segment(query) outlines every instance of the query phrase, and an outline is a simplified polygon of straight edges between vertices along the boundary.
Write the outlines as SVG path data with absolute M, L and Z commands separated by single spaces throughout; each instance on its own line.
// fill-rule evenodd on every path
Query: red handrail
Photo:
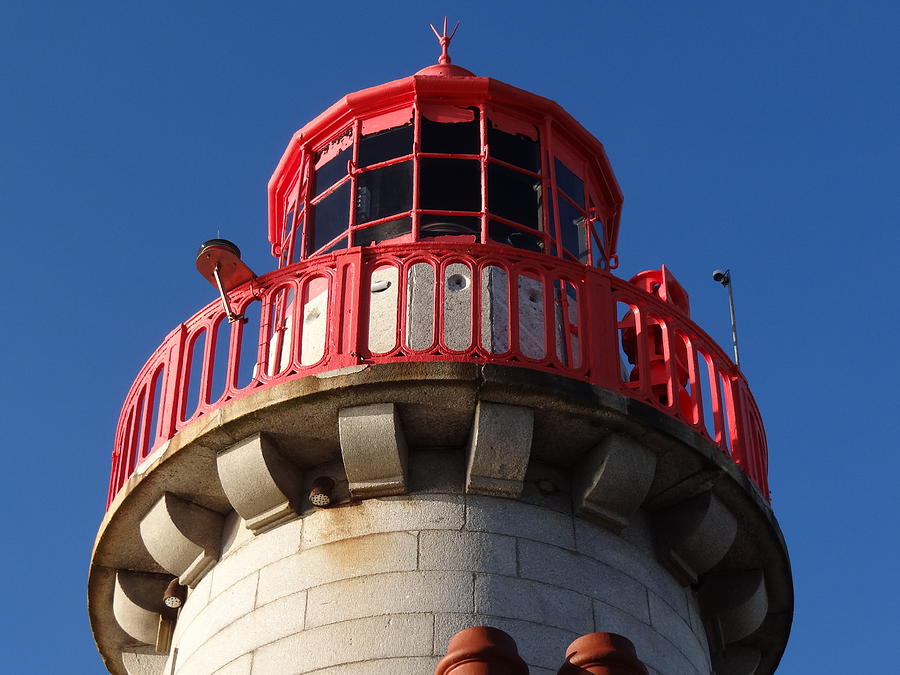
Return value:
M 498 245 L 420 242 L 347 249 L 278 269 L 229 293 L 233 311 L 251 316 L 246 322 L 228 323 L 221 302 L 215 300 L 170 333 L 145 364 L 127 394 L 116 430 L 107 505 L 146 459 L 194 420 L 261 388 L 309 375 L 352 365 L 404 361 L 478 361 L 526 367 L 586 381 L 640 400 L 691 427 L 732 458 L 768 500 L 766 439 L 761 417 L 744 377 L 717 344 L 676 307 L 603 270 L 556 258 Z

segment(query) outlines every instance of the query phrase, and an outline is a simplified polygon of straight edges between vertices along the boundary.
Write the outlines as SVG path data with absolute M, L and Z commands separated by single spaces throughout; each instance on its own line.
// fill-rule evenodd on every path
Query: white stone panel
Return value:
M 481 287 L 482 298 L 481 303 L 481 314 L 482 330 L 480 344 L 485 350 L 492 353 L 503 353 L 509 350 L 510 346 L 509 287 L 508 274 L 502 268 L 495 266 L 487 266 L 482 270 Z
M 288 675 L 372 659 L 384 659 L 400 657 L 431 657 L 433 622 L 431 614 L 408 614 L 404 615 L 365 618 L 319 627 L 302 632 L 259 648 L 254 655 L 254 671 L 266 675 Z
M 196 617 L 207 605 L 210 599 L 210 591 L 212 584 L 214 573 L 209 573 L 198 584 L 195 588 L 188 590 L 187 599 L 179 611 L 175 628 L 174 639 L 176 643 L 180 635 L 189 627 L 191 623 Z
M 440 659 L 436 657 L 410 657 L 406 658 L 380 659 L 341 665 L 312 671 L 307 671 L 307 675 L 426 675 L 433 673 Z
M 415 534 L 397 532 L 372 535 L 339 541 L 307 550 L 262 569 L 260 575 L 257 603 L 261 605 L 288 594 L 343 579 L 386 572 L 415 570 L 417 558 L 417 538 Z
M 516 572 L 516 540 L 511 537 L 480 532 L 452 531 L 422 531 L 419 535 L 419 570 L 465 570 L 473 572 L 484 572 L 514 576 Z
M 542 281 L 536 277 L 520 275 L 517 281 L 518 294 L 519 348 L 525 356 L 536 359 L 544 359 L 547 355 L 546 343 L 545 308 L 545 289 Z
M 250 653 L 236 659 L 215 671 L 214 675 L 250 675 L 252 672 L 252 663 L 253 655 Z
M 699 671 L 673 643 L 650 626 L 615 607 L 599 601 L 594 601 L 595 630 L 599 632 L 613 632 L 627 637 L 635 646 L 638 657 L 648 666 L 668 675 L 708 675 L 708 670 Z
M 316 363 L 324 356 L 327 331 L 328 307 L 328 283 L 325 278 L 319 277 L 309 282 L 302 310 L 303 331 L 301 338 L 301 365 L 307 366 Z
M 649 598 L 651 624 L 656 631 L 664 635 L 672 642 L 678 645 L 680 649 L 700 672 L 707 672 L 711 669 L 708 651 L 705 646 L 699 642 L 689 624 L 680 616 L 663 600 L 651 591 Z
M 562 588 L 527 580 L 503 576 L 477 574 L 475 580 L 475 605 L 476 613 L 508 618 L 521 619 L 581 634 L 592 632 L 593 620 L 591 601 L 589 597 Z
M 424 612 L 473 612 L 473 579 L 471 573 L 459 572 L 430 572 L 414 571 L 373 575 L 344 580 L 310 589 L 308 593 L 307 618 L 307 628 L 370 616 Z
M 407 285 L 407 304 L 406 345 L 415 350 L 424 350 L 430 348 L 434 342 L 434 316 L 436 299 L 435 290 L 435 269 L 431 264 L 424 262 L 418 262 L 409 267 Z
M 389 352 L 396 346 L 397 338 L 399 271 L 396 266 L 384 266 L 372 271 L 369 312 L 368 348 L 374 355 Z M 383 288 L 385 283 L 388 286 L 383 290 L 376 290 Z
M 623 572 L 662 597 L 685 619 L 689 619 L 685 590 L 675 578 L 657 563 L 650 546 L 647 551 L 637 548 L 622 537 L 604 528 L 580 518 L 575 518 L 575 527 L 577 548 L 579 552 Z M 629 530 L 642 527 L 641 519 L 633 518 Z
M 368 499 L 358 503 L 339 506 L 314 512 L 305 517 L 301 548 L 306 549 L 344 539 L 379 533 L 412 530 L 461 530 L 465 521 L 465 505 L 462 497 L 451 495 L 417 495 L 410 497 Z
M 299 551 L 303 526 L 303 521 L 295 520 L 258 535 L 241 547 L 233 551 L 216 565 L 212 574 L 211 596 L 215 597 L 238 581 L 262 568 Z
M 177 624 L 173 644 L 179 651 L 177 669 L 181 671 L 182 665 L 197 650 L 206 645 L 211 638 L 223 629 L 251 612 L 254 607 L 258 577 L 255 574 L 239 582 L 214 599 L 201 610 L 190 624 L 189 630 Z M 223 665 L 228 661 L 224 661 L 215 667 Z M 240 652 L 233 657 L 239 656 Z M 206 671 L 211 672 L 213 668 Z
M 450 263 L 444 270 L 443 286 L 444 290 L 443 315 L 443 342 L 451 350 L 462 351 L 468 348 L 472 342 L 472 273 L 468 265 L 461 263 Z
M 176 674 L 191 675 L 214 672 L 239 657 L 263 645 L 302 630 L 304 622 L 306 597 L 304 592 L 271 603 L 247 614 L 232 622 L 215 634 L 186 659 L 180 655 L 176 668 Z M 254 672 L 269 673 L 254 662 Z
M 566 588 L 612 604 L 641 620 L 650 621 L 646 587 L 621 572 L 587 557 L 553 546 L 526 540 L 519 540 L 519 569 L 521 577 Z
M 466 530 L 485 531 L 531 539 L 567 548 L 574 548 L 574 530 L 571 516 L 513 500 L 469 495 L 466 499 Z

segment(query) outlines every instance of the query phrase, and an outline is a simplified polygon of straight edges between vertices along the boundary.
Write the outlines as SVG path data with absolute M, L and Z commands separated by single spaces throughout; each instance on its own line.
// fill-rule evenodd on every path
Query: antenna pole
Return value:
M 732 335 L 732 340 L 735 365 L 740 367 L 738 341 L 735 313 L 733 295 L 733 286 L 730 269 L 722 270 L 717 268 L 713 273 L 712 277 L 715 282 L 719 283 L 727 289 Z
M 738 340 L 736 324 L 733 294 L 733 285 L 729 272 L 726 278 L 727 280 L 726 289 L 727 287 L 732 334 L 733 350 L 734 354 L 735 364 L 740 368 Z

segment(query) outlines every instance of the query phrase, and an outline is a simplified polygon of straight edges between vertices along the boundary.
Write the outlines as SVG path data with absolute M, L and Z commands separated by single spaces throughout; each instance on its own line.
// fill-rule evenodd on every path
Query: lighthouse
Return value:
M 775 672 L 789 635 L 793 604 L 790 562 L 769 498 L 766 437 L 761 416 L 742 370 L 690 317 L 689 294 L 666 265 L 625 279 L 616 276 L 622 194 L 602 144 L 556 102 L 452 64 L 445 24 L 440 61 L 410 76 L 346 95 L 293 135 L 268 185 L 267 244 L 274 258 L 273 271 L 250 270 L 233 242 L 211 239 L 197 252 L 197 270 L 213 287 L 216 299 L 170 331 L 139 371 L 126 397 L 115 432 L 107 506 L 91 556 L 88 593 L 91 627 L 106 669 L 132 675 L 314 673 L 318 675 L 633 672 L 673 675 L 759 675 Z

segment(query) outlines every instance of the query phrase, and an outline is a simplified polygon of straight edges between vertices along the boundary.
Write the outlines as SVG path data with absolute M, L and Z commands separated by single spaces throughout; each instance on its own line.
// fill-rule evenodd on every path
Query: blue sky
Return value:
M 6 610 L 0 620 L 7 672 L 102 673 L 86 617 L 85 591 L 89 553 L 103 511 L 114 425 L 125 393 L 139 367 L 171 328 L 214 297 L 192 267 L 197 245 L 218 233 L 237 242 L 257 273 L 271 269 L 266 241 L 265 185 L 292 132 L 346 92 L 405 76 L 436 60 L 437 46 L 427 26 L 447 13 L 463 22 L 450 53 L 459 65 L 557 100 L 604 143 L 625 195 L 620 250 L 622 277 L 667 263 L 691 295 L 694 319 L 727 348 L 729 339 L 725 292 L 709 278 L 712 268 L 732 268 L 744 366 L 767 425 L 773 503 L 791 552 L 796 590 L 795 624 L 780 673 L 882 672 L 900 657 L 898 602 L 898 393 L 897 208 L 900 10 L 894 2 L 567 2 L 343 3 L 263 2 L 40 2 L 0 0 L 0 206 L 6 303 L 2 334 L 5 470 L 0 473 L 5 539 Z

